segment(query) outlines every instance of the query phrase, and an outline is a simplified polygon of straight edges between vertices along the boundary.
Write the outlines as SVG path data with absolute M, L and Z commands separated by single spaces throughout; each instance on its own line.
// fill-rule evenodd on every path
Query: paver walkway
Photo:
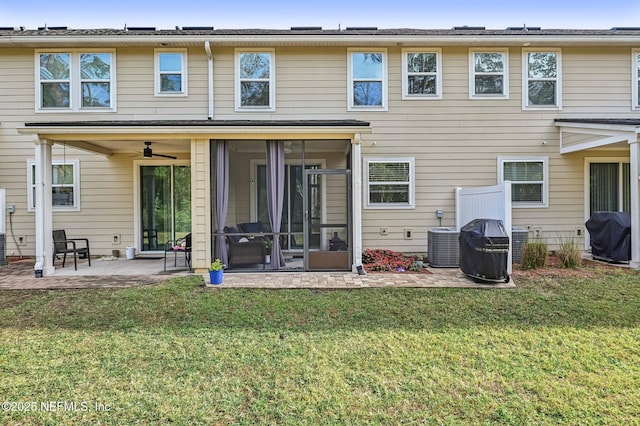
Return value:
M 459 269 L 447 268 L 428 268 L 429 273 L 371 273 L 364 275 L 346 272 L 278 272 L 256 273 L 225 273 L 222 285 L 209 285 L 209 274 L 201 274 L 204 284 L 211 289 L 242 288 L 281 289 L 285 288 L 350 289 L 377 287 L 419 287 L 499 289 L 516 287 L 513 281 L 506 283 L 476 283 L 464 275 Z M 136 268 L 131 268 L 134 274 L 96 274 L 97 268 L 79 264 L 77 272 L 73 270 L 73 266 L 62 269 L 54 275 L 42 278 L 35 278 L 33 268 L 33 260 L 12 263 L 0 269 L 0 290 L 41 290 L 95 288 L 124 288 L 149 285 L 170 279 L 178 274 L 187 274 L 184 270 L 169 271 L 175 273 L 162 273 L 162 266 L 153 270 L 158 272 L 142 274 L 135 274 Z M 82 275 L 89 272 L 93 275 Z

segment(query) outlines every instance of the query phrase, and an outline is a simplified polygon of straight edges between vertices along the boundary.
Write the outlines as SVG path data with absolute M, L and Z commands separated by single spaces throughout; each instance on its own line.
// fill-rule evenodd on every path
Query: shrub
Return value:
M 561 267 L 566 268 L 576 268 L 581 265 L 582 260 L 581 251 L 573 238 L 566 239 L 560 238 L 560 242 L 559 249 L 555 252 L 561 262 Z
M 524 269 L 533 269 L 543 267 L 546 265 L 547 251 L 547 244 L 542 241 L 531 241 L 523 244 L 522 251 L 523 249 L 521 267 Z
M 421 269 L 415 264 L 416 256 L 407 256 L 400 252 L 396 252 L 389 250 L 378 249 L 374 250 L 370 249 L 366 249 L 362 255 L 363 264 L 366 270 L 371 271 L 418 271 Z

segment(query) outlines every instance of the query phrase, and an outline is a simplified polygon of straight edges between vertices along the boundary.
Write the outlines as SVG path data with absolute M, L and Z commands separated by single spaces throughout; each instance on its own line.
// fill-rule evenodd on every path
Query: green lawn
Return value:
M 633 273 L 587 279 L 519 279 L 515 290 L 423 289 L 367 289 L 347 291 L 206 289 L 199 278 L 178 278 L 159 285 L 134 289 L 54 291 L 0 291 L 0 394 L 4 402 L 0 424 L 411 424 L 638 424 L 640 417 L 640 275 Z

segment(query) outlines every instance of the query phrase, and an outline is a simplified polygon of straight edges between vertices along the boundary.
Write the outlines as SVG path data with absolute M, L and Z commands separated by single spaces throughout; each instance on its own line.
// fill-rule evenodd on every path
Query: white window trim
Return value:
M 154 88 L 155 96 L 162 97 L 184 97 L 188 96 L 188 49 L 162 49 L 158 48 L 154 50 Z M 164 53 L 178 53 L 182 54 L 182 68 L 180 74 L 181 74 L 182 90 L 178 91 L 165 92 L 161 91 L 161 82 L 160 75 L 161 77 L 160 64 L 160 55 Z M 170 73 L 174 75 L 174 72 Z
M 402 51 L 402 100 L 437 100 L 442 99 L 442 48 L 420 49 L 411 49 L 403 48 Z M 407 55 L 411 53 L 435 53 L 437 58 L 436 65 L 436 93 L 432 95 L 428 94 L 408 94 L 408 66 Z
M 522 110 L 531 110 L 535 111 L 544 110 L 562 110 L 562 60 L 561 49 L 539 48 L 522 48 Z M 528 79 L 528 53 L 532 52 L 547 53 L 553 53 L 557 54 L 557 77 L 555 78 L 556 84 L 556 105 L 550 106 L 529 106 Z
M 385 48 L 378 49 L 368 48 L 347 48 L 347 62 L 348 66 L 347 91 L 348 102 L 347 109 L 349 111 L 388 111 L 388 50 Z M 379 106 L 354 106 L 353 85 L 353 53 L 378 53 L 382 54 L 382 104 Z M 377 79 L 372 81 L 378 81 Z
M 498 184 L 504 183 L 504 163 L 513 162 L 543 162 L 543 173 L 544 173 L 542 185 L 542 202 L 533 203 L 531 202 L 518 202 L 512 201 L 512 208 L 549 208 L 549 159 L 547 156 L 500 156 L 497 158 L 498 166 Z M 512 182 L 512 184 L 527 183 L 524 181 L 519 181 L 517 182 Z
M 74 202 L 73 206 L 58 206 L 52 205 L 52 211 L 80 211 L 80 163 L 79 159 L 71 159 L 67 158 L 66 160 L 52 160 L 52 166 L 57 165 L 73 165 L 74 181 L 73 190 Z M 27 212 L 35 212 L 35 207 L 33 198 L 35 182 L 31 181 L 33 175 L 32 171 L 35 166 L 35 160 L 27 160 Z
M 237 48 L 235 50 L 235 112 L 272 112 L 276 111 L 276 78 L 275 74 L 276 70 L 275 63 L 276 60 L 274 48 L 266 49 L 259 49 Z M 269 106 L 241 106 L 241 100 L 240 57 L 242 53 L 270 53 L 269 90 Z
M 509 50 L 506 48 L 469 48 L 469 99 L 476 100 L 480 99 L 483 100 L 490 100 L 497 99 L 501 100 L 505 99 L 509 99 L 509 93 L 510 89 L 509 80 Z M 502 53 L 504 56 L 504 68 L 502 73 L 503 79 L 503 94 L 475 94 L 475 53 Z
M 116 101 L 117 86 L 116 69 L 116 49 L 97 49 L 89 48 L 87 49 L 43 49 L 35 50 L 35 113 L 60 113 L 83 112 L 95 112 L 99 113 L 112 112 L 117 112 Z M 41 94 L 40 75 L 40 54 L 45 54 L 48 53 L 66 53 L 70 55 L 70 79 L 69 77 L 70 92 L 69 107 L 61 108 L 42 108 L 41 105 L 42 98 Z M 107 108 L 87 107 L 82 107 L 82 96 L 80 68 L 80 54 L 85 53 L 92 54 L 107 53 L 111 54 L 110 75 L 110 103 L 111 107 Z
M 632 52 L 632 80 L 631 78 L 632 84 L 632 110 L 636 110 L 640 109 L 640 103 L 638 99 L 638 85 L 640 81 L 640 77 L 638 74 L 638 58 L 640 55 L 640 49 L 633 49 Z
M 363 178 L 364 182 L 363 187 L 363 191 L 364 209 L 415 209 L 415 157 L 363 157 Z M 369 182 L 369 162 L 376 162 L 395 163 L 408 162 L 410 166 L 409 185 L 409 203 L 373 203 L 370 201 Z

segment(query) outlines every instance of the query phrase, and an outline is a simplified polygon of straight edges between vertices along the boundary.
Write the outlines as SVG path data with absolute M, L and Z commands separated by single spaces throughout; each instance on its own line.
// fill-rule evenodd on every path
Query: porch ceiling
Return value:
M 563 154 L 586 150 L 604 149 L 613 150 L 628 150 L 629 144 L 634 143 L 639 141 L 640 127 L 640 119 L 556 119 L 555 124 L 560 130 L 560 152 Z
M 145 141 L 153 142 L 154 153 L 170 153 L 189 152 L 191 139 L 202 139 L 257 140 L 273 139 L 296 140 L 349 140 L 356 134 L 371 133 L 369 122 L 357 120 L 338 120 L 152 120 L 32 122 L 19 129 L 19 133 L 75 147 L 87 151 L 107 156 L 118 153 L 134 153 L 143 151 Z

